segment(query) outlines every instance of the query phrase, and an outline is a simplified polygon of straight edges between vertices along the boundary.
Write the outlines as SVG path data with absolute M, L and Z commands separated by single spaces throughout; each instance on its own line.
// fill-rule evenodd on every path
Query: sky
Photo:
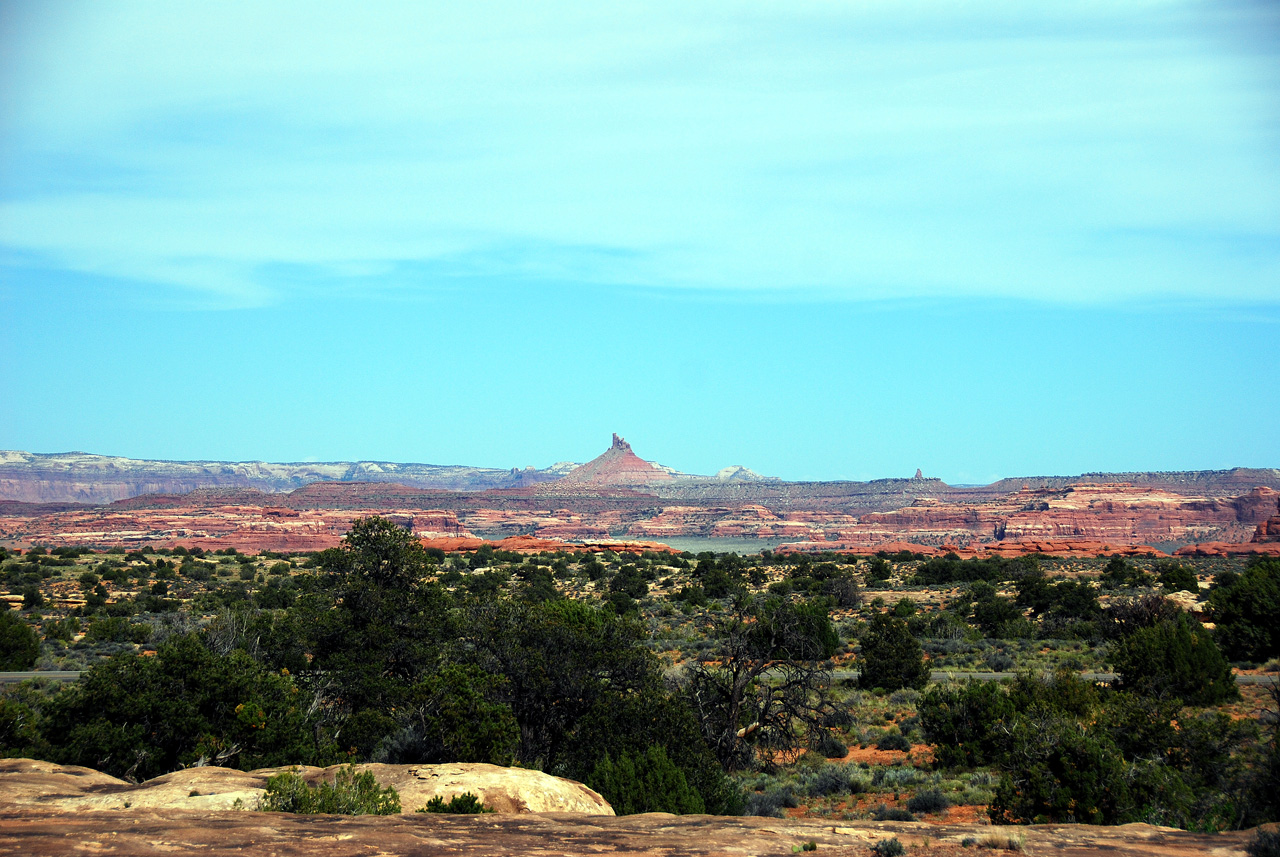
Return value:
M 1280 466 L 1280 3 L 1270 2 L 1018 2 L 572 3 L 0 2 L 0 448 L 198 460 L 377 460 L 512 467 L 591 459 L 619 432 L 641 456 L 695 474 L 737 464 L 787 479 L 866 479 L 924 474 L 963 484 L 1021 475 Z

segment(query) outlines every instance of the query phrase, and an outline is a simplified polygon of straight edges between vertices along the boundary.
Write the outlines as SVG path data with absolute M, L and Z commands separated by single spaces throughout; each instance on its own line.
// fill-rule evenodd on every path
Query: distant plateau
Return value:
M 607 450 L 584 465 L 565 461 L 539 470 L 376 462 L 286 463 L 140 460 L 80 453 L 0 452 L 0 544 L 236 547 L 242 550 L 317 550 L 338 544 L 354 518 L 376 513 L 390 517 L 431 543 L 453 546 L 504 540 L 514 549 L 613 549 L 625 544 L 755 552 L 765 549 L 869 553 L 885 549 L 933 553 L 1095 553 L 1118 552 L 1280 553 L 1280 469 L 1249 468 L 1209 471 L 1106 473 L 1012 478 L 981 486 L 953 486 L 932 478 L 788 482 L 733 465 L 709 476 L 688 475 L 641 458 L 616 434 Z

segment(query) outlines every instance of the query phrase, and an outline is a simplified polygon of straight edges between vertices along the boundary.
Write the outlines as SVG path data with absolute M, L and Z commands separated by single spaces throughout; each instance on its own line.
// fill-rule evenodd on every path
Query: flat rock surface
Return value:
M 158 854 L 382 855 L 593 855 L 610 852 L 646 855 L 779 855 L 796 853 L 805 843 L 816 843 L 819 853 L 869 855 L 875 842 L 895 835 L 912 853 L 937 857 L 994 853 L 980 846 L 985 837 L 1014 837 L 1023 853 L 1081 857 L 1088 855 L 1242 856 L 1252 833 L 1201 834 L 1141 824 L 1105 827 L 1072 824 L 999 829 L 988 825 L 685 816 L 654 813 L 617 818 L 599 795 L 578 783 L 537 772 L 486 765 L 360 765 L 383 784 L 394 786 L 402 796 L 403 815 L 386 817 L 306 816 L 253 811 L 267 779 L 281 768 L 244 772 L 214 767 L 189 768 L 134 785 L 88 768 L 24 759 L 0 760 L 0 855 Z M 446 798 L 470 790 L 499 811 L 479 817 L 414 813 L 434 794 Z M 295 768 L 310 782 L 333 778 L 338 768 Z
M 202 812 L 150 809 L 80 813 L 0 805 L 0 855 L 125 855 L 222 854 L 317 855 L 548 855 L 597 855 L 603 853 L 662 855 L 791 855 L 808 842 L 816 843 L 818 854 L 869 855 L 874 842 L 896 836 L 911 854 L 931 857 L 1007 853 L 960 845 L 963 838 L 995 835 L 1021 837 L 1023 854 L 1067 857 L 1145 855 L 1242 857 L 1251 833 L 1200 834 L 1142 825 L 1111 827 L 1064 825 L 998 829 L 988 826 L 798 820 L 647 814 L 619 818 L 562 813 L 470 816 L 408 815 L 385 817 L 300 816 L 239 811 Z

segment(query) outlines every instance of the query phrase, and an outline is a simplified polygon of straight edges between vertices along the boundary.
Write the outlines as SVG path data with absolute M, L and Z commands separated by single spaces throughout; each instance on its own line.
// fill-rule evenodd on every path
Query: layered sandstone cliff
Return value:
M 1122 484 L 1089 484 L 1058 489 L 1025 489 L 994 500 L 960 503 L 923 496 L 897 510 L 854 515 L 832 510 L 819 501 L 810 509 L 795 509 L 795 499 L 772 508 L 764 504 L 662 504 L 657 498 L 632 492 L 531 494 L 438 492 L 380 483 L 311 485 L 286 495 L 217 491 L 145 497 L 97 507 L 45 508 L 10 504 L 0 510 L 0 542 L 11 544 L 192 546 L 247 550 L 317 550 L 337 545 L 355 518 L 379 513 L 425 538 L 500 540 L 521 537 L 598 543 L 611 540 L 657 541 L 687 537 L 777 540 L 812 543 L 816 549 L 852 549 L 901 543 L 950 549 L 1023 545 L 1077 545 L 1115 548 L 1152 546 L 1168 551 L 1195 544 L 1276 544 L 1278 492 L 1262 486 L 1237 497 L 1190 497 Z

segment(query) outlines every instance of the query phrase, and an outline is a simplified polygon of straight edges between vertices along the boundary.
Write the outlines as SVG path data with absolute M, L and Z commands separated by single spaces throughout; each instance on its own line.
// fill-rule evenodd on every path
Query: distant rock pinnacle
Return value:
M 673 476 L 657 466 L 636 456 L 628 443 L 614 432 L 611 447 L 595 459 L 571 471 L 561 482 L 570 484 L 619 485 L 642 485 L 654 482 L 670 481 Z

